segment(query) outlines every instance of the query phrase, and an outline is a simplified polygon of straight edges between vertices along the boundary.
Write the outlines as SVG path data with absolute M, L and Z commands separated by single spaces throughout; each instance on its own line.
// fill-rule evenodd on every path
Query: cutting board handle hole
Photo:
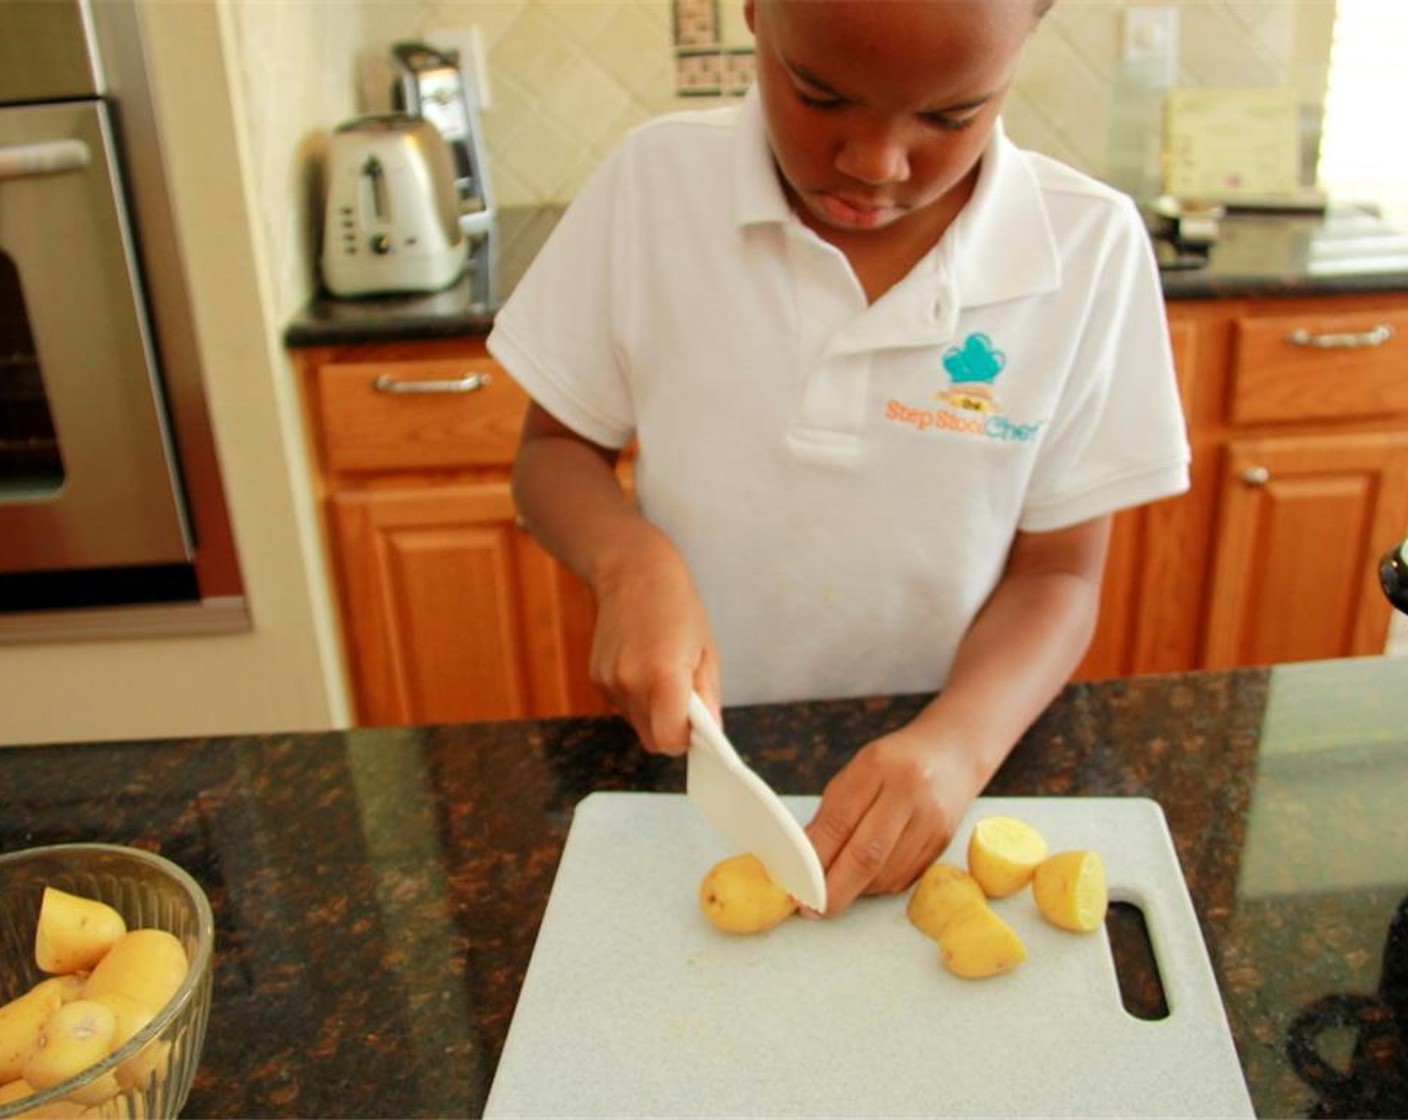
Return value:
M 1169 1007 L 1144 915 L 1140 907 L 1128 901 L 1112 901 L 1107 912 L 1106 925 L 1115 966 L 1122 1003 L 1127 1013 L 1140 1020 L 1157 1021 L 1169 1017 Z

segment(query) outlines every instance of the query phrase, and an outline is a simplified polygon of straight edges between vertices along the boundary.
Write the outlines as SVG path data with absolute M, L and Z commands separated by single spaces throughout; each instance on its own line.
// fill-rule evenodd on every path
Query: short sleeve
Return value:
M 624 225 L 631 212 L 620 150 L 598 168 L 574 199 L 496 317 L 486 347 L 541 407 L 585 438 L 606 447 L 621 448 L 631 441 L 635 426 L 629 388 L 615 343 L 621 246 L 630 239 Z
M 1092 297 L 1071 373 L 1040 450 L 1018 526 L 1025 532 L 1049 531 L 1184 492 L 1189 486 L 1189 450 L 1156 264 L 1147 235 L 1132 208 L 1119 214 L 1091 285 Z

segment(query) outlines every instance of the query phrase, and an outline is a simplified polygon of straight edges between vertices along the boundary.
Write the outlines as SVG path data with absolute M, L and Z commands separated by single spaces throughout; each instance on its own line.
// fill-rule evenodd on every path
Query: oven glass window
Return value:
M 0 500 L 54 492 L 64 484 L 64 469 L 38 358 L 28 321 L 18 269 L 8 255 L 0 251 Z

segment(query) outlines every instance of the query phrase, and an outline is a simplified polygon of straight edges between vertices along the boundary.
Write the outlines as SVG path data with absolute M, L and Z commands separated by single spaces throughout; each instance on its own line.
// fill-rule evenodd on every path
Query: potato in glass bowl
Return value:
M 176 1116 L 185 1103 L 202 1050 L 212 994 L 213 914 L 202 888 L 187 872 L 165 858 L 136 848 L 106 844 L 64 844 L 0 855 L 0 1118 L 78 1116 L 124 1120 Z M 67 928 L 80 938 L 104 920 L 56 893 L 103 903 L 120 915 L 128 935 L 103 948 L 96 964 L 69 971 L 62 952 L 47 944 L 37 955 L 36 939 L 46 888 L 53 888 L 48 906 L 64 905 Z M 165 978 L 147 989 L 153 948 Z M 81 1068 L 66 1076 L 64 1064 L 81 1051 L 86 1055 Z M 151 991 L 163 992 L 161 1006 L 152 1008 Z M 53 958 L 45 962 L 55 973 L 41 969 L 38 955 Z M 24 1076 L 26 1070 L 45 1087 L 34 1086 Z

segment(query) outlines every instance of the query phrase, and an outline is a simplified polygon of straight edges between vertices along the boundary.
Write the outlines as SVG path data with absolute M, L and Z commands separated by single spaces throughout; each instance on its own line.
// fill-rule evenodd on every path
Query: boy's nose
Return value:
M 837 170 L 867 185 L 881 185 L 905 181 L 909 174 L 909 166 L 907 148 L 897 129 L 880 125 L 868 130 L 847 135 L 836 157 Z

